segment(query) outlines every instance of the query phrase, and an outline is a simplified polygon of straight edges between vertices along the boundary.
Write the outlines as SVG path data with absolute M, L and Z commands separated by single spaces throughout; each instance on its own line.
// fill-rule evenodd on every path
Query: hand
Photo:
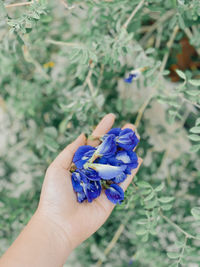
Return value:
M 80 203 L 77 202 L 76 195 L 72 188 L 71 179 L 70 168 L 74 154 L 78 147 L 87 143 L 92 146 L 98 146 L 98 141 L 87 141 L 83 133 L 76 140 L 65 148 L 57 157 L 49 167 L 46 173 L 43 186 L 42 188 L 41 197 L 38 209 L 36 213 L 44 217 L 53 225 L 55 225 L 55 231 L 58 231 L 58 236 L 62 236 L 62 238 L 70 247 L 70 251 L 91 235 L 104 223 L 112 211 L 115 205 L 108 200 L 104 192 L 102 192 L 100 196 L 91 203 L 86 202 Z M 109 131 L 114 123 L 115 117 L 113 114 L 108 114 L 100 122 L 92 134 L 94 137 L 103 135 Z M 139 158 L 139 164 L 138 168 L 133 170 L 132 174 L 120 185 L 125 191 L 132 180 L 142 162 L 142 158 Z M 122 128 L 130 128 L 136 130 L 133 124 L 127 124 Z

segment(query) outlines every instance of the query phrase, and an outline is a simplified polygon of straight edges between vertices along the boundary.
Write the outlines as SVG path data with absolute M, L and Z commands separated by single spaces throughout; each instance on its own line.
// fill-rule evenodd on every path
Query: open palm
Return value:
M 107 219 L 115 205 L 108 200 L 104 192 L 102 192 L 100 196 L 91 203 L 86 202 L 80 203 L 77 202 L 76 195 L 73 190 L 71 180 L 70 168 L 75 151 L 77 150 L 79 146 L 87 144 L 92 146 L 96 146 L 100 143 L 97 141 L 86 140 L 86 139 L 83 133 L 72 143 L 65 148 L 57 157 L 49 167 L 46 173 L 42 189 L 40 202 L 38 210 L 43 212 L 43 214 L 59 227 L 67 237 L 70 243 L 71 249 L 75 248 L 79 244 L 96 231 Z M 103 118 L 94 131 L 92 135 L 94 136 L 102 136 L 110 130 L 116 117 L 112 114 L 108 114 Z M 142 161 L 139 157 L 139 163 L 138 168 L 133 170 L 132 173 L 120 186 L 125 190 L 138 170 Z M 130 128 L 135 130 L 134 125 L 130 124 L 126 124 L 123 128 Z

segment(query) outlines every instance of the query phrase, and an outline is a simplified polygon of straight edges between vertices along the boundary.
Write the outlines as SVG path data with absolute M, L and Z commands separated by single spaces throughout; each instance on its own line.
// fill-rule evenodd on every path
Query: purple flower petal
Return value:
M 105 193 L 107 197 L 111 202 L 115 204 L 119 203 L 120 204 L 124 199 L 124 192 L 121 187 L 116 184 L 111 184 L 109 188 L 105 190 Z
M 96 149 L 96 148 L 93 147 L 88 145 L 84 145 L 86 146 L 80 146 L 75 153 L 73 159 L 73 163 L 75 163 L 76 167 L 80 169 L 84 167 L 82 166 L 91 158 L 94 153 Z
M 82 192 L 78 192 L 77 195 L 77 199 L 79 203 L 81 203 L 88 198 L 86 196 L 83 190 Z
M 121 132 L 121 128 L 114 128 L 110 130 L 106 135 L 114 134 L 115 136 L 119 136 L 120 132 Z
M 132 83 L 132 81 L 134 77 L 134 75 L 133 74 L 129 74 L 129 77 L 124 79 L 125 82 L 128 83 Z
M 127 177 L 127 176 L 124 172 L 122 173 L 114 178 L 111 180 L 116 183 L 120 183 L 124 181 Z
M 121 174 L 126 168 L 125 164 L 124 166 L 113 166 L 106 164 L 100 164 L 92 163 L 94 164 L 90 164 L 90 168 L 91 168 L 98 172 L 99 176 L 103 179 L 105 180 L 109 180 Z
M 120 147 L 128 151 L 129 151 L 133 150 L 136 146 L 138 144 L 139 140 L 136 135 L 134 131 L 131 129 L 127 128 L 127 129 L 122 130 L 119 135 L 119 136 L 116 141 L 119 147 Z
M 98 146 L 96 151 L 95 154 L 96 155 L 104 156 L 105 157 L 109 157 L 115 154 L 116 150 L 116 146 L 115 135 L 111 134 L 112 135 L 109 135 L 104 138 L 102 143 Z
M 77 172 L 73 172 L 72 175 L 72 185 L 75 192 L 82 192 L 83 190 L 83 189 L 80 183 L 81 181 L 81 177 L 79 173 Z

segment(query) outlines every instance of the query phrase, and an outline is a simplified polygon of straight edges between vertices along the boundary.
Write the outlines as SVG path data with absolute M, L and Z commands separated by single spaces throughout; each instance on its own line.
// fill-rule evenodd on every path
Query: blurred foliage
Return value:
M 138 154 L 145 159 L 142 168 L 127 192 L 124 203 L 117 207 L 107 222 L 98 232 L 76 249 L 75 254 L 69 261 L 70 266 L 102 266 L 200 266 L 200 202 L 199 198 L 200 178 L 200 116 L 200 4 L 199 0 L 120 0 L 50 1 L 42 0 L 26 6 L 9 6 L 10 2 L 0 0 L 0 111 L 1 146 L 0 177 L 0 249 L 2 254 L 32 215 L 37 206 L 45 170 L 61 149 L 83 131 L 88 135 L 105 113 L 112 112 L 117 115 L 116 126 L 121 126 L 127 122 L 136 123 L 141 137 Z M 129 71 L 142 67 L 147 68 L 140 79 L 128 86 L 122 79 L 127 76 Z M 193 47 L 193 54 L 188 56 L 186 64 L 181 64 L 182 54 L 187 57 L 187 52 L 182 53 L 181 42 L 185 37 Z M 179 82 L 174 83 L 170 81 L 172 73 Z M 171 65 L 175 66 L 173 74 Z

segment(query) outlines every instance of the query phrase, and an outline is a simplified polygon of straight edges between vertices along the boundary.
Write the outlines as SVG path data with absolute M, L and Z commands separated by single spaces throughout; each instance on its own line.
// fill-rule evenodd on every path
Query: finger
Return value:
M 104 135 L 111 129 L 113 124 L 115 120 L 115 115 L 111 113 L 104 116 L 104 117 L 99 123 L 95 129 L 92 134 L 92 137 L 99 137 Z M 98 140 L 89 140 L 88 139 L 87 144 L 92 146 L 96 146 L 100 143 L 99 142 Z
M 137 168 L 132 170 L 131 175 L 128 175 L 124 182 L 123 181 L 120 185 L 120 187 L 125 191 L 131 182 L 138 171 L 143 161 L 143 160 L 142 158 L 138 158 L 138 166 Z
M 62 168 L 67 169 L 69 168 L 72 162 L 72 161 L 74 154 L 78 148 L 80 146 L 85 144 L 86 140 L 86 138 L 84 134 L 81 134 L 76 140 L 65 148 L 56 158 L 53 162 L 52 165 L 55 165 Z

